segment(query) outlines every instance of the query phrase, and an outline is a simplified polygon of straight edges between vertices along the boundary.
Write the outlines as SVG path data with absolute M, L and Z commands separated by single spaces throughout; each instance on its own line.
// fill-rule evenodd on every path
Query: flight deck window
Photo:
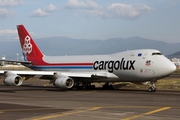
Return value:
M 152 53 L 152 55 L 162 55 L 162 53 Z

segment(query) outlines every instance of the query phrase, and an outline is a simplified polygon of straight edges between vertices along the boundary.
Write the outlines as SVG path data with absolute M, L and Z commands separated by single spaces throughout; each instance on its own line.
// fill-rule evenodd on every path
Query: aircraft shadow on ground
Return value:
M 143 88 L 127 88 L 123 86 L 119 87 L 116 86 L 114 89 L 104 89 L 101 87 L 96 87 L 96 88 L 92 90 L 93 89 L 85 90 L 87 89 L 79 90 L 72 90 L 60 89 L 53 86 L 48 86 L 46 87 L 38 85 L 36 86 L 31 84 L 27 84 L 19 86 L 20 87 L 12 86 L 8 86 L 1 84 L 0 85 L 0 92 L 13 93 L 17 92 L 18 91 L 46 91 L 59 92 L 76 91 L 93 91 L 93 90 L 109 92 L 115 92 L 126 93 L 130 92 L 136 94 L 142 94 L 146 93 L 153 94 L 165 94 L 163 93 L 174 95 L 180 94 L 180 91 L 178 90 L 158 90 L 155 92 L 147 92 L 149 91 L 145 88 L 141 89 Z
M 0 85 L 1 88 L 7 88 L 5 90 L 1 90 L 0 88 L 0 92 L 15 93 L 17 91 L 48 91 L 61 92 L 65 92 L 69 90 L 64 90 L 51 86 L 46 87 L 42 86 L 35 86 L 31 84 L 25 84 L 27 85 L 22 85 L 17 87 L 15 86 Z

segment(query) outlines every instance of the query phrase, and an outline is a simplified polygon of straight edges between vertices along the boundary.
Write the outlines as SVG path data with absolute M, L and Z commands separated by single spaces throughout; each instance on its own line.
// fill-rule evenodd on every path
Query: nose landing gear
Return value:
M 153 87 L 149 87 L 148 91 L 151 92 L 155 92 L 156 90 L 157 89 Z
M 151 87 L 149 87 L 148 91 L 151 92 L 155 92 L 156 90 L 155 84 L 156 80 L 152 80 L 150 81 Z

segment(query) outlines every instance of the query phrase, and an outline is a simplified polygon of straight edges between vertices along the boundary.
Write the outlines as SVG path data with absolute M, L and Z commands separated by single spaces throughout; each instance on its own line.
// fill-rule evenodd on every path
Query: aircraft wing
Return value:
M 5 60 L 1 59 L 0 62 L 8 62 L 21 63 L 23 65 L 31 64 L 31 62 L 29 61 L 23 61 L 11 60 Z
M 8 72 L 13 72 L 11 73 L 16 74 L 22 76 L 40 76 L 41 80 L 42 79 L 50 78 L 52 75 L 52 77 L 56 74 L 60 74 L 64 76 L 72 77 L 73 78 L 78 78 L 76 77 L 81 78 L 118 78 L 115 74 L 107 72 L 61 72 L 57 71 L 59 72 L 49 71 L 14 71 L 8 70 L 6 71 L 0 71 L 0 74 L 6 74 Z
M 71 77 L 75 77 L 88 78 L 118 78 L 115 74 L 107 72 L 103 71 L 105 72 L 58 72 L 61 73 L 63 75 Z

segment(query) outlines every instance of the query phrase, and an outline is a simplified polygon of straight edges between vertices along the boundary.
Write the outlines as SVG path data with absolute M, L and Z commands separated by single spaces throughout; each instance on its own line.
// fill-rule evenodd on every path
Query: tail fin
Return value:
M 23 25 L 17 25 L 17 28 L 20 42 L 23 53 L 26 57 L 35 57 L 39 58 L 40 56 L 40 59 L 43 55 L 42 53 L 32 38 Z

